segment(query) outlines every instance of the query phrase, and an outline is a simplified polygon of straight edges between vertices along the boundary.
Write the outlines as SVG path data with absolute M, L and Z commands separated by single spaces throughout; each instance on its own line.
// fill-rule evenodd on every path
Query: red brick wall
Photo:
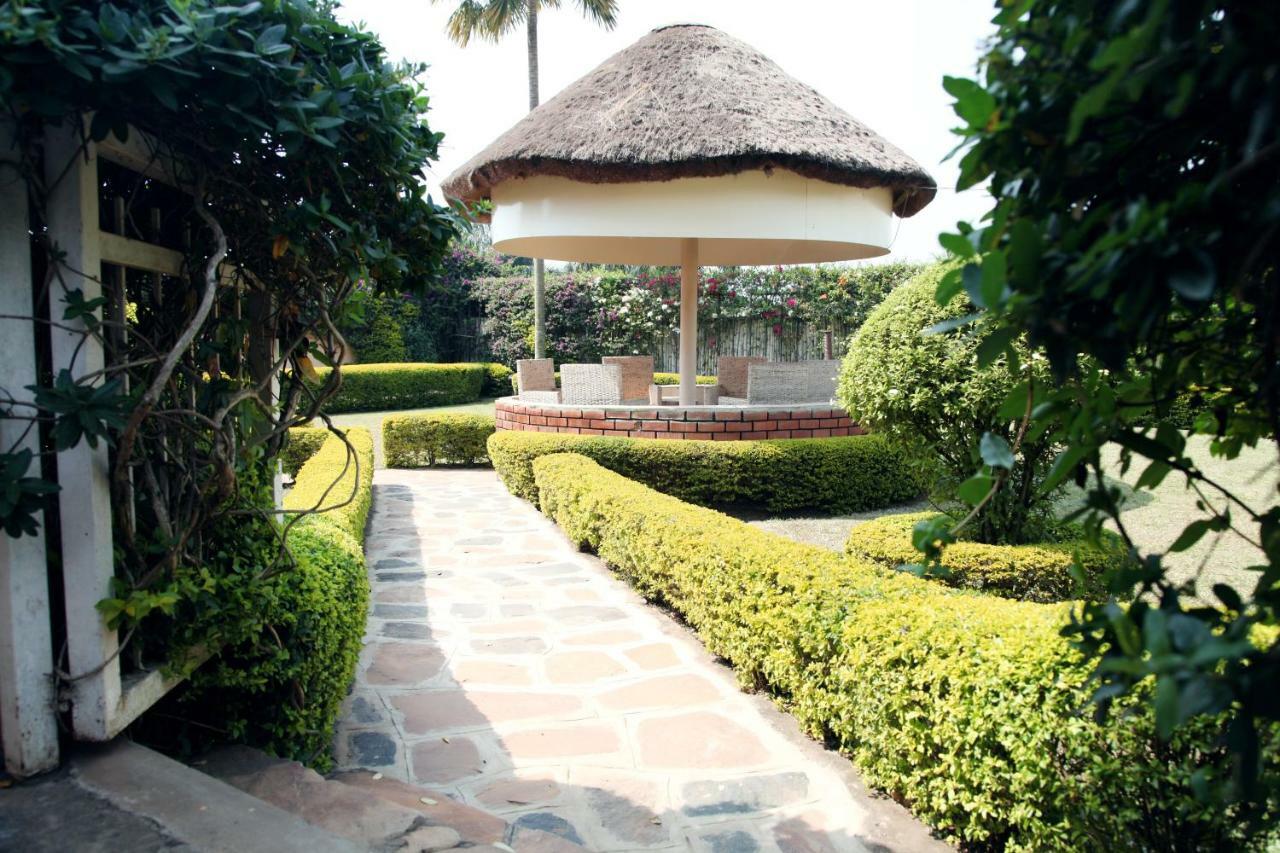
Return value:
M 658 439 L 745 440 L 786 438 L 815 438 L 863 434 L 863 430 L 852 422 L 842 409 L 820 406 L 792 407 L 691 409 L 674 406 L 587 408 L 539 403 L 520 403 L 512 398 L 496 402 L 496 424 L 498 429 Z

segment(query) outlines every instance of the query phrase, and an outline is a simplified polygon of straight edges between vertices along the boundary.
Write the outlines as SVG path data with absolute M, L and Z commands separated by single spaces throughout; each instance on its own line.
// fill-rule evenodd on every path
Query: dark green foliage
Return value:
M 389 294 L 366 293 L 360 299 L 359 315 L 348 320 L 342 331 L 360 363 L 382 363 L 411 361 L 411 357 L 405 332 L 417 319 L 419 312 L 418 306 L 406 297 Z
M 415 468 L 447 463 L 475 465 L 488 462 L 486 443 L 495 430 L 494 416 L 443 413 L 439 414 L 392 416 L 385 417 L 382 423 L 384 451 L 388 468 Z
M 488 441 L 489 457 L 511 493 L 535 502 L 539 499 L 533 477 L 533 461 L 544 455 L 567 452 L 584 455 L 613 471 L 677 498 L 706 506 L 744 504 L 776 512 L 805 509 L 836 513 L 880 508 L 919 497 L 922 486 L 909 467 L 905 452 L 882 436 L 870 435 L 817 439 L 788 439 L 757 441 L 681 441 L 584 436 L 508 431 L 499 431 Z
M 511 368 L 499 363 L 488 362 L 483 364 L 487 371 L 481 393 L 486 398 L 492 397 L 505 396 L 512 393 L 514 372 Z
M 291 477 L 295 477 L 305 462 L 317 452 L 331 433 L 323 427 L 297 427 L 289 430 L 288 442 L 281 451 L 280 460 L 282 470 Z
M 1197 771 L 1219 772 L 1224 764 L 1221 720 L 1200 720 L 1162 744 L 1150 709 L 1135 700 L 1123 703 L 1129 714 L 1101 723 L 1085 710 L 1090 693 L 1088 666 L 1060 634 L 1071 605 L 1013 601 L 954 589 L 773 535 L 711 510 L 694 507 L 620 476 L 575 453 L 538 458 L 533 469 L 541 508 L 573 540 L 601 557 L 642 594 L 680 613 L 712 653 L 732 663 L 743 686 L 767 691 L 813 735 L 833 744 L 850 757 L 867 784 L 882 789 L 963 849 L 1017 851 L 1257 850 L 1269 839 L 1251 834 L 1235 809 L 1202 805 L 1195 796 Z M 1280 734 L 1275 726 L 1265 734 L 1274 741 Z
M 998 32 L 987 48 L 980 80 L 947 79 L 964 138 L 960 188 L 989 182 L 996 204 L 987 221 L 942 238 L 944 246 L 965 260 L 965 269 L 939 284 L 941 302 L 964 289 L 980 310 L 975 327 L 990 358 L 1024 333 L 1051 362 L 1061 384 L 1037 402 L 1031 429 L 1064 448 L 1050 476 L 1089 485 L 1082 521 L 1096 535 L 1109 518 L 1124 537 L 1123 494 L 1103 479 L 1101 448 L 1109 442 L 1121 446 L 1121 467 L 1142 466 L 1138 487 L 1149 489 L 1174 476 L 1203 494 L 1202 512 L 1169 547 L 1178 552 L 1212 531 L 1245 537 L 1262 548 L 1255 583 L 1214 586 L 1220 607 L 1204 607 L 1168 576 L 1161 551 L 1142 553 L 1142 570 L 1115 575 L 1117 589 L 1137 582 L 1142 596 L 1127 610 L 1108 603 L 1086 606 L 1071 634 L 1096 665 L 1101 703 L 1136 690 L 1153 701 L 1158 729 L 1165 738 L 1202 717 L 1226 713 L 1233 719 L 1228 744 L 1239 760 L 1233 771 L 1203 776 L 1198 790 L 1206 809 L 1243 805 L 1246 831 L 1274 819 L 1280 784 L 1260 733 L 1280 718 L 1280 652 L 1255 648 L 1249 638 L 1275 632 L 1280 610 L 1280 503 L 1276 495 L 1252 505 L 1204 473 L 1165 414 L 1190 396 L 1205 401 L 1192 428 L 1214 437 L 1213 453 L 1226 458 L 1280 435 L 1280 21 L 1270 4 L 1187 0 L 1114 4 L 1080 0 L 1025 0 L 996 4 Z M 923 537 L 931 559 L 946 536 Z
M 486 364 L 433 364 L 393 363 L 347 365 L 342 368 L 342 386 L 324 408 L 329 413 L 410 409 L 472 402 L 479 399 L 490 374 Z M 323 382 L 327 375 L 327 369 L 319 369 L 317 381 Z
M 947 546 L 940 557 L 943 571 L 930 577 L 952 587 L 965 588 L 1026 601 L 1050 602 L 1080 599 L 1106 600 L 1108 590 L 1102 579 L 1105 572 L 1118 568 L 1132 568 L 1132 558 L 1116 534 L 1105 535 L 1100 545 L 1092 543 L 1075 525 L 1059 524 L 1048 527 L 1043 542 L 1019 545 L 994 545 L 963 539 Z M 927 512 L 884 516 L 856 524 L 849 533 L 844 552 L 891 569 L 917 562 L 920 557 L 912 542 L 913 527 L 935 515 Z M 1082 581 L 1074 577 L 1073 566 L 1080 569 Z

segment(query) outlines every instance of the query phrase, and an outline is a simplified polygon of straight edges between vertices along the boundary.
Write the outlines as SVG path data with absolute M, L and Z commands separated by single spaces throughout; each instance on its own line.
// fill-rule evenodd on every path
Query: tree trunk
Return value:
M 528 75 L 529 83 L 529 107 L 531 111 L 539 105 L 539 79 L 537 33 L 538 0 L 527 0 L 528 5 L 527 24 Z M 534 358 L 545 358 L 545 267 L 542 259 L 534 259 L 534 311 L 535 315 Z

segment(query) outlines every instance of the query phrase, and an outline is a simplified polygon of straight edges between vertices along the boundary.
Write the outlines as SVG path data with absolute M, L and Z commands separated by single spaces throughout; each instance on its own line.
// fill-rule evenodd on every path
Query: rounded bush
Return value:
M 495 431 L 495 417 L 488 415 L 441 413 L 437 414 L 389 416 L 382 421 L 383 443 L 387 468 L 412 468 L 427 467 L 445 463 L 466 464 L 488 463 L 486 442 Z
M 1001 415 L 1002 404 L 1031 368 L 1038 384 L 1049 380 L 1046 362 L 1022 349 L 1020 373 L 1014 374 L 1003 356 L 985 369 L 978 366 L 978 337 L 965 331 L 931 334 L 926 329 L 971 313 L 975 309 L 962 294 L 942 307 L 935 299 L 936 287 L 953 265 L 935 263 L 890 293 L 852 338 L 839 375 L 837 397 L 849 416 L 867 429 L 890 436 L 915 448 L 921 475 L 933 483 L 934 492 L 944 501 L 952 500 L 955 488 L 983 465 L 977 449 L 983 433 L 990 432 L 1014 444 L 1020 418 Z M 1051 506 L 1036 490 L 1053 460 L 1054 446 L 1028 434 L 1005 485 L 974 522 L 975 536 L 982 541 L 1019 544 L 1041 538 L 1043 526 L 1051 523 Z
M 947 546 L 942 555 L 942 565 L 948 574 L 930 578 L 950 586 L 989 592 L 1003 597 L 1038 602 L 1066 601 L 1077 598 L 1104 599 L 1108 593 L 1102 577 L 1106 571 L 1131 566 L 1132 560 L 1118 536 L 1107 533 L 1101 547 L 1091 546 L 1078 528 L 1064 524 L 1057 527 L 1055 541 L 1024 545 L 993 545 L 969 541 L 960 541 Z M 883 516 L 858 524 L 851 529 L 845 548 L 848 555 L 891 568 L 919 561 L 921 556 L 912 543 L 912 529 L 917 522 L 933 517 L 935 513 L 925 512 Z M 1084 575 L 1083 585 L 1072 576 L 1072 567 L 1077 558 Z

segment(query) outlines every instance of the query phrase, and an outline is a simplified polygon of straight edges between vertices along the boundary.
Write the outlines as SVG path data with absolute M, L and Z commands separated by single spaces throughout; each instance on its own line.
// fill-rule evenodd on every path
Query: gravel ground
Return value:
M 1155 492 L 1135 492 L 1131 487 L 1145 466 L 1136 465 L 1119 481 L 1128 509 L 1121 515 L 1124 526 L 1143 550 L 1164 550 L 1174 541 L 1187 523 L 1203 514 L 1195 506 L 1200 496 L 1186 485 L 1185 478 L 1171 473 Z M 1209 534 L 1189 550 L 1166 557 L 1175 579 L 1194 581 L 1197 597 L 1212 602 L 1211 588 L 1215 583 L 1226 582 L 1241 590 L 1251 590 L 1259 575 L 1246 568 L 1261 561 L 1261 551 L 1236 533 Z M 1211 456 L 1207 437 L 1196 436 L 1189 438 L 1189 451 L 1207 476 L 1229 488 L 1250 507 L 1265 508 L 1275 501 L 1280 482 L 1280 469 L 1274 444 L 1246 450 L 1236 459 L 1228 461 Z M 877 511 L 844 516 L 798 516 L 766 518 L 743 513 L 738 516 L 758 527 L 803 542 L 841 551 L 849 531 L 856 523 L 883 515 L 920 511 L 929 507 L 924 502 L 897 506 Z M 1072 487 L 1058 504 L 1064 512 L 1078 506 L 1084 493 Z M 1113 449 L 1107 454 L 1108 470 L 1116 474 L 1118 451 Z M 1256 525 L 1241 527 L 1248 538 L 1257 539 Z M 1211 504 L 1220 509 L 1226 501 L 1213 496 Z

